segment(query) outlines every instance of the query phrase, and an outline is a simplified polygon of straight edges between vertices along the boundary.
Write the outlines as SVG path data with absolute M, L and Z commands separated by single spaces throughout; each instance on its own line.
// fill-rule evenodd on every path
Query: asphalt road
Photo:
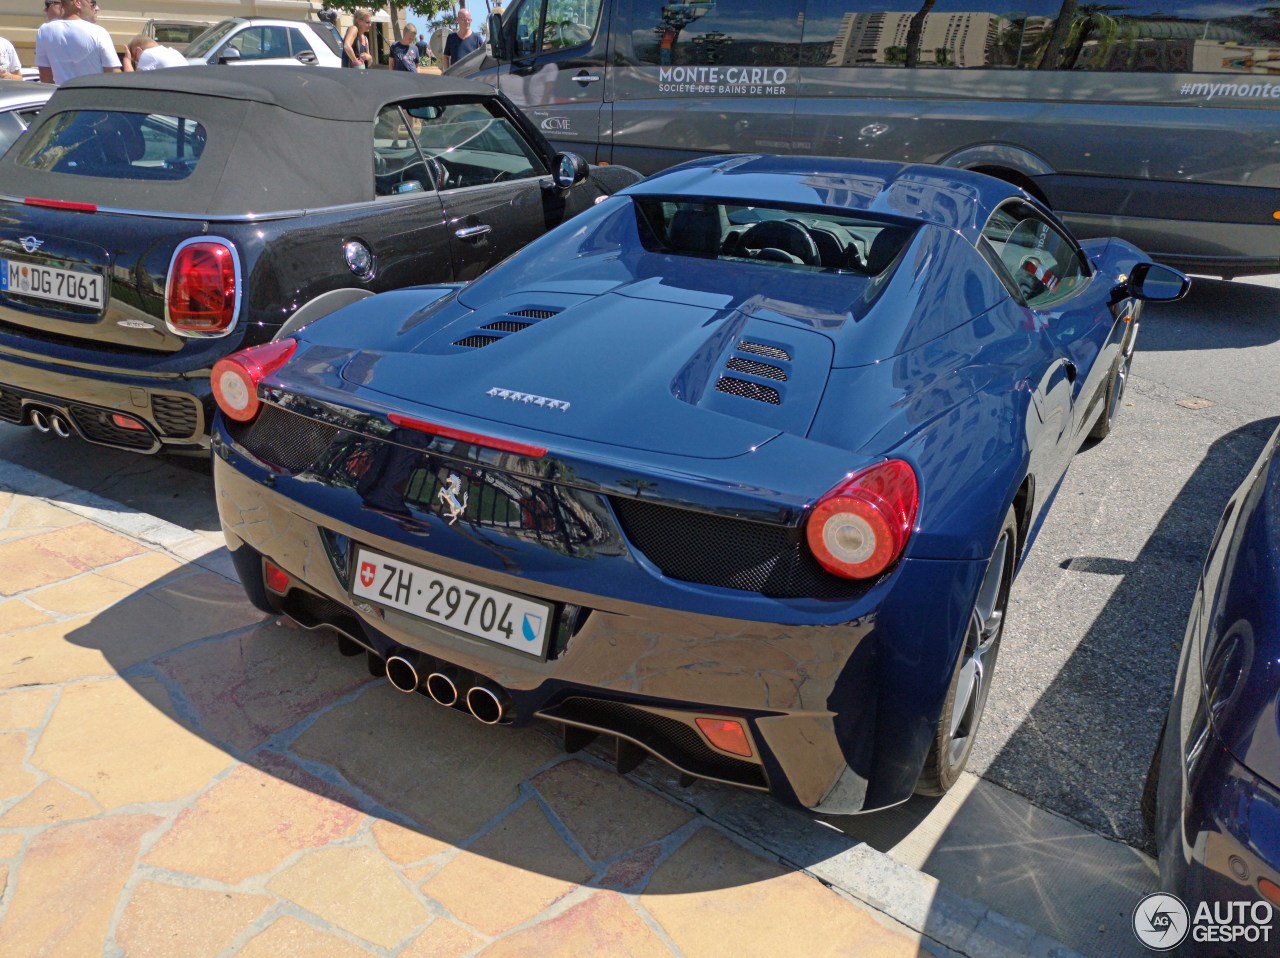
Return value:
M 1138 846 L 1143 843 L 1138 803 L 1142 782 L 1169 696 L 1186 617 L 1202 561 L 1223 506 L 1259 453 L 1280 411 L 1280 277 L 1271 286 L 1197 279 L 1186 301 L 1146 310 L 1123 416 L 1108 439 L 1082 451 L 1073 464 L 1036 545 L 1017 581 L 986 719 L 970 764 L 971 771 L 1104 834 Z M 39 436 L 34 431 L 0 424 L 0 457 L 195 531 L 217 530 L 210 480 L 203 463 L 160 461 Z

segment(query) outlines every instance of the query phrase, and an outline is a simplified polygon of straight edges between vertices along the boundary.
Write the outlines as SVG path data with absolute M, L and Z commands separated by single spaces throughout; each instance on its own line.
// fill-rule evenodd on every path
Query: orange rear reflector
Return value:
M 290 582 L 288 574 L 273 563 L 268 560 L 264 562 L 264 578 L 267 589 L 278 594 L 283 594 L 288 591 Z
M 123 429 L 137 431 L 145 431 L 144 425 L 134 418 L 118 413 L 114 413 L 111 417 L 112 423 L 117 427 Z
M 697 717 L 695 721 L 698 727 L 714 746 L 726 752 L 750 758 L 753 753 L 744 728 L 738 720 L 729 719 Z
M 1258 879 L 1258 889 L 1269 901 L 1280 907 L 1280 886 L 1273 882 L 1265 878 Z

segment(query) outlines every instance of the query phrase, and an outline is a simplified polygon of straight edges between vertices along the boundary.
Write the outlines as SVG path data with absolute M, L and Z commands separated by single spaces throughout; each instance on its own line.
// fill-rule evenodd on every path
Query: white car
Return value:
M 184 52 L 190 65 L 209 65 L 242 63 L 294 65 L 298 64 L 332 67 L 341 67 L 341 39 L 333 24 L 320 21 L 303 21 L 257 17 L 226 19 L 212 26 L 189 43 Z

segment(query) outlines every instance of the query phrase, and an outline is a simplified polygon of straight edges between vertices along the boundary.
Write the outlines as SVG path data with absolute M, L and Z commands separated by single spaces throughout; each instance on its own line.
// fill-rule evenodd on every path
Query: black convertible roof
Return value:
M 299 115 L 342 121 L 371 121 L 383 104 L 413 96 L 452 95 L 495 96 L 494 89 L 481 83 L 425 74 L 413 74 L 383 69 L 359 70 L 290 66 L 246 66 L 202 66 L 183 68 L 177 74 L 162 70 L 82 76 L 67 82 L 59 90 L 151 90 L 252 102 L 274 106 Z
M 56 91 L 23 139 L 38 142 L 44 129 L 67 111 L 99 111 L 181 117 L 201 124 L 207 139 L 198 163 L 185 178 L 115 178 L 29 168 L 19 164 L 20 143 L 0 157 L 0 196 L 33 197 L 93 204 L 100 208 L 218 218 L 286 213 L 374 200 L 373 139 L 375 118 L 386 104 L 435 97 L 462 98 L 480 102 L 502 98 L 493 88 L 476 82 L 385 70 L 347 70 L 315 67 L 246 65 L 177 68 L 144 72 L 92 75 L 71 80 Z M 522 123 L 531 139 L 538 136 Z

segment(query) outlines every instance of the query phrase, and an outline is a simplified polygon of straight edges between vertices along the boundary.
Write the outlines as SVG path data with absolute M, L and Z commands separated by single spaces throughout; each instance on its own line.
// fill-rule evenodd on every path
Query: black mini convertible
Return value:
M 0 420 L 31 425 L 44 433 L 142 452 L 207 450 L 211 406 L 209 376 L 214 361 L 370 294 L 416 284 L 469 280 L 552 227 L 640 177 L 624 167 L 590 167 L 579 156 L 555 153 L 532 124 L 498 92 L 477 83 L 383 71 L 321 71 L 246 65 L 230 71 L 213 67 L 82 77 L 59 88 L 31 128 L 0 159 Z

